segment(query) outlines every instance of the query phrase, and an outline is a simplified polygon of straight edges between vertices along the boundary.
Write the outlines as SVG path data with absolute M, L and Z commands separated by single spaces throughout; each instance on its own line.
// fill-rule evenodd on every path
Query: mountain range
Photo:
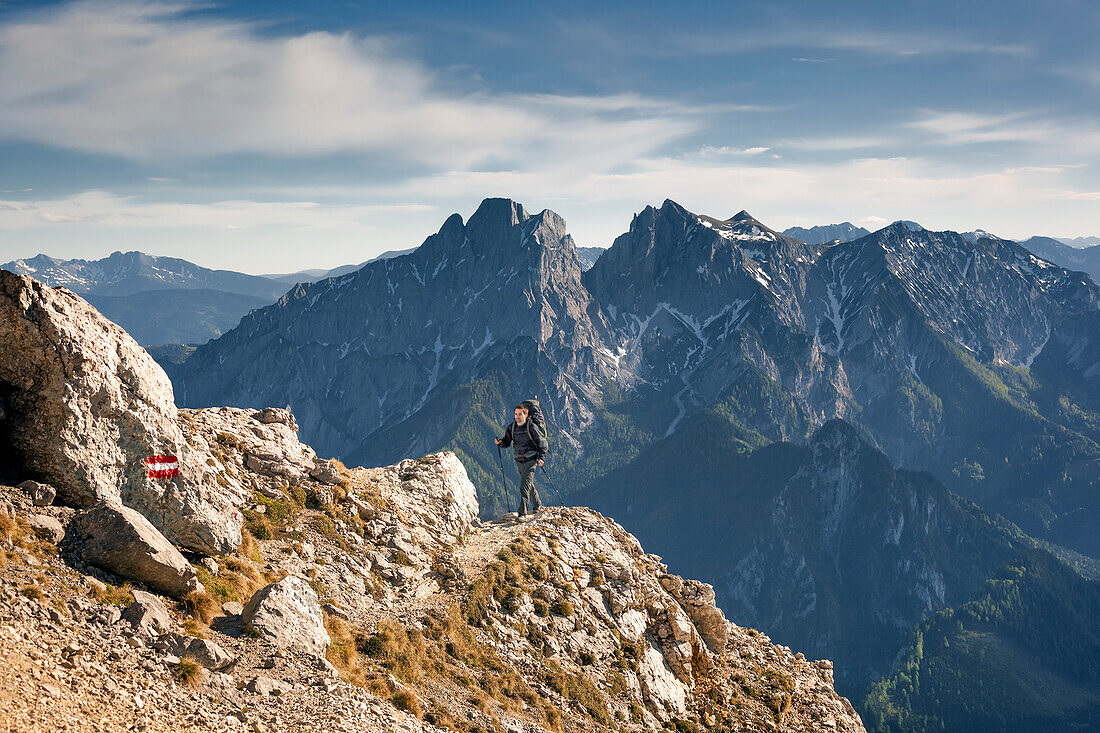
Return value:
M 299 286 L 271 306 L 252 312 L 231 332 L 199 349 L 180 367 L 178 396 L 184 404 L 292 403 L 306 435 L 329 452 L 369 464 L 431 446 L 451 445 L 469 457 L 488 512 L 505 507 L 505 496 L 491 478 L 500 471 L 484 440 L 519 394 L 542 398 L 557 435 L 557 466 L 578 487 L 635 457 L 650 441 L 674 431 L 694 411 L 720 404 L 753 446 L 790 438 L 801 442 L 828 419 L 843 418 L 860 427 L 900 466 L 931 470 L 950 489 L 1010 518 L 1034 535 L 1095 555 L 1100 430 L 1098 426 L 1100 291 L 1087 276 L 1049 264 L 1011 241 L 983 238 L 976 242 L 902 221 L 848 243 L 814 246 L 775 232 L 743 212 L 724 220 L 695 214 L 672 202 L 643 210 L 589 271 L 583 271 L 563 220 L 550 210 L 532 216 L 515 202 L 490 198 L 466 223 L 455 214 L 414 253 L 373 263 L 340 278 Z
M 0 265 L 1 269 L 29 276 L 51 287 L 64 287 L 80 295 L 124 296 L 156 290 L 214 290 L 273 300 L 286 291 L 283 286 L 263 277 L 224 270 L 211 270 L 182 259 L 150 255 L 135 251 L 127 252 L 115 252 L 101 260 L 86 260 L 82 259 L 60 260 L 41 254 L 28 259 L 20 259 Z
M 1100 244 L 1094 244 L 1083 248 L 1071 246 L 1053 238 L 1048 237 L 1034 236 L 1020 243 L 1038 256 L 1048 260 L 1068 269 L 1084 271 L 1096 282 L 1100 282 Z
M 300 282 L 309 283 L 348 274 L 372 262 L 409 254 L 412 249 L 385 252 L 360 264 L 350 264 L 327 270 L 315 269 L 286 274 L 256 276 L 232 271 L 207 269 L 182 259 L 149 255 L 139 252 L 116 252 L 100 260 L 60 260 L 43 254 L 2 264 L 0 269 L 31 276 L 47 285 L 65 287 L 83 296 L 108 318 L 124 327 L 144 347 L 183 344 L 201 344 L 230 330 L 249 311 L 272 303 L 289 288 Z M 604 250 L 598 247 L 582 247 L 577 249 L 582 270 L 589 269 Z
M 60 260 L 41 254 L 28 259 L 19 259 L 0 265 L 0 269 L 32 277 L 47 285 L 64 287 L 84 297 L 111 320 L 121 325 L 143 345 L 202 343 L 233 328 L 244 313 L 272 302 L 286 290 L 287 285 L 263 277 L 225 270 L 211 270 L 182 259 L 131 252 L 115 252 L 100 260 Z
M 810 244 L 818 245 L 833 242 L 847 242 L 871 233 L 866 229 L 847 222 L 838 224 L 812 226 L 811 228 L 793 227 L 783 230 L 783 234 Z

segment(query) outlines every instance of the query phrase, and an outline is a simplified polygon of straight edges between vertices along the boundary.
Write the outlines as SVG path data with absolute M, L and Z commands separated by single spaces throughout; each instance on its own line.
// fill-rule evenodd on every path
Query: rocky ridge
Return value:
M 27 481 L 0 489 L 0 634 L 4 635 L 0 718 L 20 730 L 536 730 L 647 729 L 667 725 L 745 730 L 862 730 L 859 716 L 833 689 L 831 663 L 814 662 L 726 621 L 709 586 L 674 576 L 617 524 L 587 509 L 547 509 L 531 522 L 480 523 L 475 489 L 454 453 L 437 453 L 382 468 L 349 470 L 298 442 L 295 417 L 287 410 L 219 408 L 175 411 L 166 378 L 128 336 L 68 291 L 48 289 L 24 277 L 0 273 L 1 383 L 4 389 L 3 429 L 18 439 L 6 457 L 5 473 Z M 121 467 L 146 455 L 162 432 L 172 441 L 151 448 L 179 454 L 180 475 L 130 476 Z M 45 424 L 62 438 L 34 445 L 31 436 Z
M 473 489 L 453 454 L 439 454 L 385 468 L 351 470 L 346 495 L 321 509 L 305 509 L 285 493 L 282 503 L 298 510 L 282 513 L 271 539 L 255 541 L 248 556 L 241 552 L 194 561 L 209 598 L 221 602 L 211 612 L 194 596 L 176 602 L 137 590 L 110 573 L 83 566 L 28 529 L 26 519 L 44 512 L 68 528 L 74 511 L 64 507 L 35 507 L 23 489 L 3 489 L 5 567 L 0 577 L 0 631 L 5 637 L 4 692 L 0 704 L 5 719 L 38 731 L 43 721 L 65 721 L 59 730 L 307 730 L 512 730 L 651 729 L 676 720 L 730 730 L 862 730 L 857 714 L 832 691 L 832 664 L 808 661 L 757 632 L 730 624 L 715 605 L 711 587 L 667 574 L 659 559 L 646 553 L 620 526 L 587 509 L 549 509 L 527 524 L 508 519 L 485 525 L 477 520 Z M 296 604 L 317 618 L 289 644 L 249 630 L 273 589 L 287 584 L 297 599 L 277 612 L 285 628 Z M 230 598 L 266 580 L 273 581 L 244 605 Z M 329 654 L 302 638 L 317 638 L 318 628 Z M 203 668 L 188 672 L 188 658 Z

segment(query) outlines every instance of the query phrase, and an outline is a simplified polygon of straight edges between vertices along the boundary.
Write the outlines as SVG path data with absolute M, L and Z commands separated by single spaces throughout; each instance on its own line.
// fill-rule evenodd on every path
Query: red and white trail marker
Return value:
M 171 478 L 179 475 L 179 464 L 176 456 L 168 455 L 154 455 L 143 460 L 148 468 L 148 478 Z

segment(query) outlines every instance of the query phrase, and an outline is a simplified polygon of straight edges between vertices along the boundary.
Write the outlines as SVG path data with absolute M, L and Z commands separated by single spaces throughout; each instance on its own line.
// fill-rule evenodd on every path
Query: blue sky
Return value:
M 536 3 L 32 2 L 0 0 L 0 261 L 37 254 L 93 258 L 121 248 L 181 256 L 206 265 L 260 273 L 335 266 L 418 244 L 454 210 L 467 217 L 485 196 L 510 196 L 534 211 L 549 207 L 565 217 L 578 244 L 607 246 L 642 207 L 671 197 L 692 210 L 725 218 L 744 208 L 775 229 L 849 220 L 872 229 L 902 217 L 935 229 L 982 229 L 1010 237 L 1100 235 L 1100 4 L 1093 2 L 882 2 Z

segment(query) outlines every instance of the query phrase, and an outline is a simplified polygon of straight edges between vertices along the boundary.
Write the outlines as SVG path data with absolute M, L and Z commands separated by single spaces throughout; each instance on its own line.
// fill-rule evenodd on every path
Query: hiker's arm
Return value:
M 511 445 L 512 441 L 510 431 L 507 427 L 504 436 L 497 439 L 497 444 L 503 447 L 507 447 Z

